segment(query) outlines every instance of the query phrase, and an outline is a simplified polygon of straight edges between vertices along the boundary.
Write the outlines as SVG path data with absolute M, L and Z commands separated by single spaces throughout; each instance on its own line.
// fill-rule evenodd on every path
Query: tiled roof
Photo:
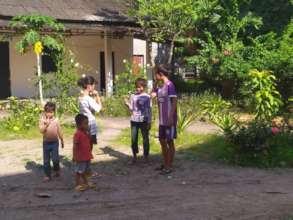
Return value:
M 53 17 L 64 22 L 72 22 L 77 23 L 81 22 L 92 23 L 98 23 L 117 24 L 129 26 L 136 25 L 133 21 L 127 17 L 127 8 L 123 1 L 124 0 L 0 0 L 0 19 L 5 20 L 17 15 L 29 15 L 34 14 L 41 15 L 45 15 Z

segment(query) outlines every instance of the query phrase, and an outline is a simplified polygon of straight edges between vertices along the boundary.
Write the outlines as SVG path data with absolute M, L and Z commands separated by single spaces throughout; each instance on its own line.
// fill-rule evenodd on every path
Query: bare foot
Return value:
M 48 182 L 52 179 L 51 178 L 47 176 L 43 178 L 43 182 Z

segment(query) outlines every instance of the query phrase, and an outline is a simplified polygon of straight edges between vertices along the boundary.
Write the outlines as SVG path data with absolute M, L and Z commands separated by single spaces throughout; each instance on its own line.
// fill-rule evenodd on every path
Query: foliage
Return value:
M 234 114 L 230 112 L 232 105 L 230 102 L 224 100 L 219 96 L 213 99 L 209 100 L 206 100 L 201 103 L 202 114 L 207 115 L 208 115 L 209 118 L 211 122 L 218 126 L 223 132 L 226 137 L 229 138 L 233 135 L 234 130 L 237 129 L 238 125 L 235 114 Z
M 168 63 L 171 63 L 173 53 L 173 49 L 175 40 L 188 31 L 195 23 L 198 18 L 200 13 L 202 12 L 199 7 L 200 3 L 203 5 L 202 1 L 184 0 L 130 0 L 130 15 L 134 17 L 138 22 L 148 37 L 154 40 L 166 43 L 167 42 L 171 42 L 170 45 Z
M 39 130 L 38 126 L 34 125 L 29 129 L 15 131 L 11 132 L 13 131 L 8 127 L 8 128 L 1 126 L 0 135 L 0 140 L 4 141 L 13 140 L 21 140 L 25 139 L 26 140 L 41 139 L 42 136 Z M 72 138 L 72 134 L 73 134 L 76 128 L 73 126 L 65 124 L 62 124 L 61 127 L 62 127 L 62 131 L 65 137 L 68 138 Z M 38 115 L 35 119 L 39 119 Z
M 101 113 L 102 116 L 113 117 L 126 117 L 130 116 L 130 113 L 128 109 L 125 105 L 123 97 L 117 96 L 106 97 L 103 101 L 102 100 L 103 106 Z
M 39 93 L 41 103 L 44 104 L 43 97 L 43 92 L 41 74 L 41 61 L 40 57 L 43 47 L 48 48 L 55 53 L 49 54 L 52 56 L 56 56 L 63 51 L 63 37 L 62 32 L 64 32 L 64 26 L 55 19 L 51 17 L 47 16 L 33 15 L 26 15 L 24 16 L 17 16 L 13 17 L 9 23 L 9 27 L 14 30 L 16 30 L 16 32 L 12 34 L 8 34 L 7 37 L 11 38 L 12 37 L 21 34 L 22 38 L 17 42 L 16 47 L 17 51 L 22 54 L 27 53 L 32 46 L 36 53 Z
M 200 93 L 210 88 L 208 86 L 205 82 L 205 81 L 198 79 L 194 79 L 186 80 L 182 79 L 182 77 L 178 75 L 173 75 L 172 77 L 171 75 L 171 80 L 174 84 L 176 88 L 177 93 L 186 93 L 190 94 L 195 93 Z
M 125 72 L 120 73 L 116 75 L 115 82 L 115 91 L 114 91 L 116 96 L 126 96 L 134 92 L 135 90 L 135 80 L 138 78 L 145 78 L 146 80 L 146 74 L 144 69 L 142 67 L 137 75 L 134 74 L 132 70 L 134 65 L 126 60 L 124 60 L 125 68 Z
M 13 132 L 17 132 L 26 131 L 36 126 L 39 119 L 39 115 L 42 110 L 39 105 L 32 101 L 31 100 L 27 101 L 21 101 L 19 100 L 15 97 L 11 97 L 7 100 L 9 100 L 9 106 L 8 108 L 9 116 L 5 118 L 4 119 L 1 123 L 1 127 L 5 129 Z
M 60 119 L 64 113 L 70 113 L 75 114 L 79 112 L 77 99 L 74 95 L 78 90 L 77 81 L 79 76 L 78 73 L 80 67 L 79 64 L 75 61 L 75 57 L 71 51 L 65 51 L 59 54 L 56 58 L 57 72 L 52 74 L 45 74 L 42 78 L 44 85 L 44 90 L 48 97 L 54 97 L 54 101 L 56 101 L 57 107 L 57 112 Z
M 256 111 L 256 119 L 261 120 L 268 121 L 277 114 L 282 104 L 280 93 L 276 90 L 276 78 L 271 72 L 267 71 L 262 71 L 252 70 L 249 74 L 250 79 L 246 85 L 247 94 L 254 97 L 254 103 Z
M 231 108 L 232 104 L 229 102 L 222 99 L 221 96 L 215 96 L 213 99 L 209 100 L 204 100 L 201 104 L 202 112 L 203 114 L 207 114 L 211 117 L 213 117 L 215 115 L 220 113 L 221 112 L 226 112 Z
M 179 50 L 181 54 L 189 64 L 196 66 L 199 72 L 201 79 L 210 84 L 210 86 L 220 90 L 225 97 L 243 98 L 240 93 L 240 89 L 245 81 L 248 79 L 248 74 L 251 69 L 267 70 L 271 70 L 277 78 L 276 83 L 284 102 L 293 92 L 293 62 L 292 58 L 293 54 L 292 38 L 293 24 L 291 16 L 288 12 L 292 9 L 293 4 L 286 0 L 282 0 L 283 4 L 275 2 L 269 5 L 268 1 L 261 1 L 260 5 L 266 5 L 266 8 L 261 8 L 256 0 L 242 1 L 238 0 L 228 1 L 225 0 L 216 2 L 216 7 L 212 8 L 206 19 L 200 21 L 194 28 L 194 32 L 182 38 L 180 42 L 184 49 Z M 286 11 L 282 25 L 269 28 L 268 22 L 280 23 L 278 17 L 271 17 L 271 15 L 261 16 L 269 11 L 277 14 L 281 11 Z M 262 29 L 264 21 L 266 26 Z M 274 9 L 271 5 L 275 5 Z
M 232 113 L 226 113 L 222 114 L 216 114 L 211 118 L 211 122 L 218 126 L 223 132 L 224 134 L 227 138 L 231 138 L 233 134 L 233 133 L 238 127 L 238 122 L 236 119 L 235 115 Z
M 256 30 L 262 25 L 261 18 L 257 17 L 250 13 L 248 13 L 244 16 L 240 14 L 238 2 L 237 0 L 225 1 L 218 2 L 218 7 L 214 7 L 213 14 L 218 14 L 218 19 L 210 22 L 207 24 L 203 22 L 202 26 L 197 27 L 201 29 L 202 33 L 195 38 L 194 41 L 200 48 L 197 54 L 188 58 L 188 62 L 195 65 L 199 68 L 201 74 L 208 78 L 212 78 L 217 81 L 224 80 L 233 80 L 239 78 L 243 78 L 249 68 L 243 57 L 242 52 L 245 46 L 245 40 L 253 36 L 250 30 L 253 26 Z
M 9 24 L 9 27 L 15 30 L 17 34 L 21 34 L 23 35 L 22 39 L 18 42 L 16 46 L 17 50 L 21 53 L 26 53 L 32 45 L 39 41 L 46 47 L 60 52 L 63 48 L 63 38 L 62 33 L 65 29 L 63 25 L 53 18 L 48 16 L 34 15 L 30 15 L 28 16 L 17 16 L 13 17 Z
M 246 127 L 244 126 L 236 132 L 235 133 L 233 138 L 233 142 L 242 148 L 242 150 L 246 151 L 247 152 L 258 152 L 262 150 L 266 150 L 268 146 L 267 145 L 267 141 L 270 136 L 272 136 L 271 130 L 267 123 L 253 121 L 253 122 L 249 123 Z
M 177 107 L 177 131 L 180 136 L 196 119 L 199 115 L 200 114 L 197 114 L 190 109 L 186 108 L 181 108 L 181 107 L 179 104 Z

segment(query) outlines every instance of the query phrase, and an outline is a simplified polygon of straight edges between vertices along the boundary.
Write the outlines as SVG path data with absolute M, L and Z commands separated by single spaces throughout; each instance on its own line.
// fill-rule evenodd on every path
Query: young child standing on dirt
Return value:
M 76 125 L 77 129 L 74 135 L 73 142 L 73 160 L 75 163 L 75 190 L 78 191 L 82 191 L 86 190 L 90 188 L 95 188 L 95 184 L 93 183 L 88 182 L 87 177 L 87 173 L 88 169 L 90 166 L 90 162 L 93 157 L 91 151 L 92 143 L 88 128 L 88 119 L 85 115 L 81 114 L 78 114 L 75 118 Z
M 84 115 L 87 116 L 89 125 L 88 123 L 89 132 L 91 136 L 91 141 L 92 145 L 97 143 L 97 127 L 95 115 L 96 112 L 100 112 L 102 108 L 102 104 L 98 93 L 95 89 L 96 80 L 91 76 L 83 76 L 78 80 L 78 84 L 82 89 L 82 90 L 79 97 L 79 113 Z M 88 169 L 88 174 L 92 176 L 96 176 L 97 174 L 96 172 L 92 172 L 89 166 Z
M 168 174 L 172 172 L 172 165 L 175 153 L 175 149 L 174 140 L 177 136 L 176 128 L 177 124 L 177 96 L 174 84 L 168 78 L 170 71 L 166 66 L 162 65 L 157 68 L 157 71 L 155 75 L 156 81 L 154 88 L 154 92 L 152 94 L 153 97 L 157 97 L 158 104 L 159 110 L 159 139 L 161 146 L 163 155 L 164 163 L 161 167 L 157 168 L 157 170 L 161 170 L 161 174 Z M 161 82 L 161 86 L 157 86 L 159 82 Z
M 39 123 L 39 127 L 40 131 L 43 135 L 43 163 L 45 176 L 43 180 L 46 182 L 51 180 L 51 159 L 53 163 L 53 169 L 57 178 L 60 174 L 59 155 L 59 139 L 61 142 L 61 147 L 64 148 L 64 143 L 62 134 L 59 122 L 57 118 L 55 118 L 55 115 L 56 107 L 55 103 L 49 102 L 47 102 L 44 107 L 44 112 L 41 116 Z
M 140 129 L 143 139 L 144 157 L 146 162 L 148 161 L 149 151 L 149 131 L 151 127 L 152 116 L 151 115 L 151 97 L 145 92 L 147 85 L 147 80 L 139 78 L 135 81 L 136 93 L 130 96 L 130 100 L 125 99 L 125 103 L 128 107 L 132 114 L 131 117 L 131 145 L 133 154 L 133 158 L 131 162 L 132 164 L 136 163 L 137 159 L 137 155 L 139 151 L 138 146 L 138 133 Z

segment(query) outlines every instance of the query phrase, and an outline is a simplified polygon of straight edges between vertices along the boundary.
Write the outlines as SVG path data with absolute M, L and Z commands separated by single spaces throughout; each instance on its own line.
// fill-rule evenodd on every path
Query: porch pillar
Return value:
M 106 96 L 108 97 L 112 95 L 113 93 L 113 77 L 112 60 L 112 56 L 111 49 L 112 51 L 111 44 L 111 40 L 109 36 L 108 35 L 107 30 L 105 30 L 104 35 L 104 44 L 105 62 L 105 72 L 106 90 Z

